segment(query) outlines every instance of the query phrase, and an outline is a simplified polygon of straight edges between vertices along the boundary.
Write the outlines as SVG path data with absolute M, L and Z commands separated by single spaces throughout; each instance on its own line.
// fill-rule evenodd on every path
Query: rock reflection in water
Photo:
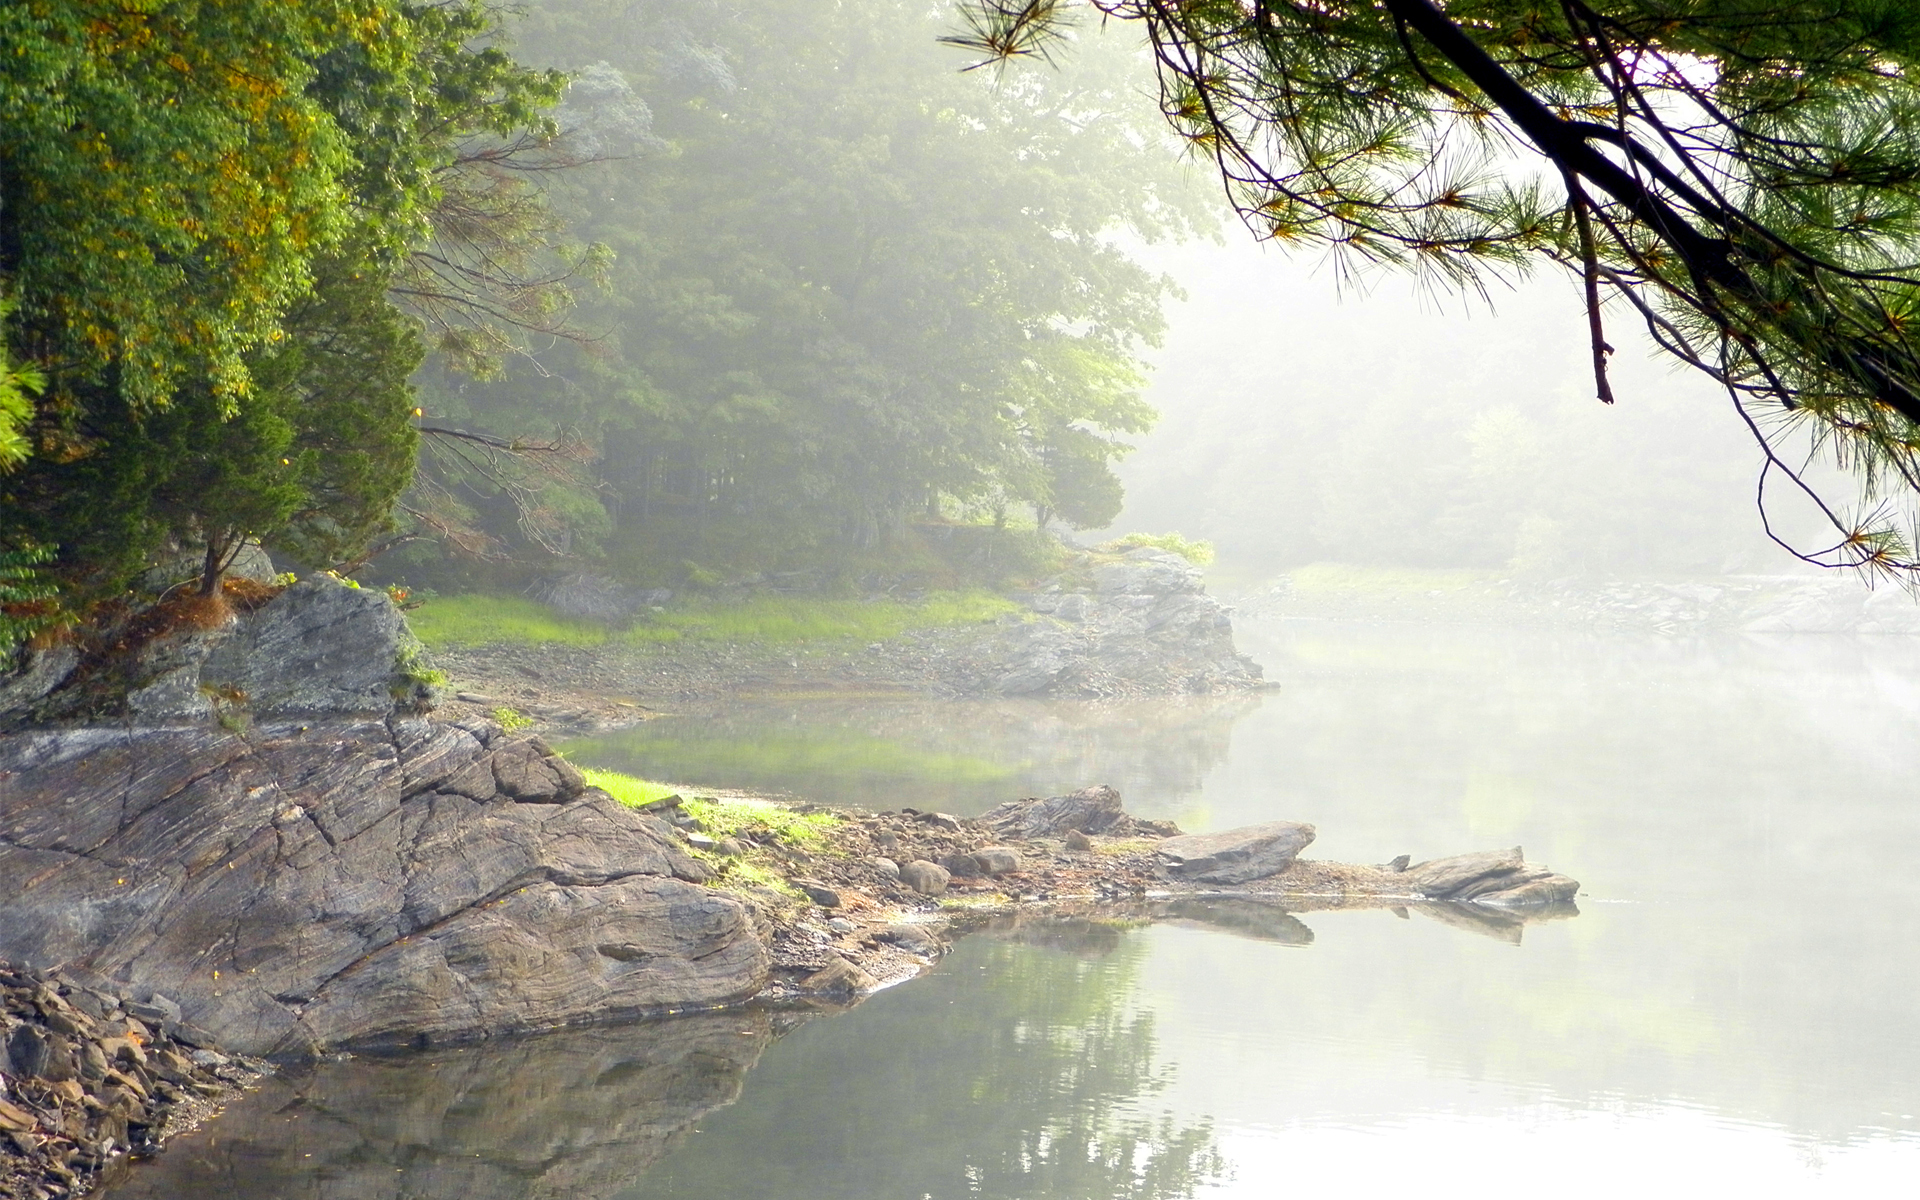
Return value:
M 801 1018 L 740 1011 L 605 1028 L 574 1030 L 447 1051 L 313 1063 L 288 1069 L 197 1133 L 177 1139 L 160 1159 L 137 1165 L 99 1195 L 105 1200 L 166 1200 L 210 1196 L 242 1200 L 604 1200 L 628 1186 L 682 1137 L 699 1117 L 738 1098 L 746 1072 L 778 1033 Z

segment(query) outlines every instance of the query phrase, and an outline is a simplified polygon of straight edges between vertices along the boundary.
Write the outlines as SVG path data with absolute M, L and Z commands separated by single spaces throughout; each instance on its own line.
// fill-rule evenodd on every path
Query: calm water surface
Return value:
M 280 1079 L 106 1194 L 114 1200 L 170 1196 L 623 1200 L 1261 1197 L 1316 1186 L 1351 1196 L 1460 1195 L 1517 1189 L 1572 1197 L 1620 1195 L 1876 1196 L 1905 1193 L 1920 1166 L 1920 874 L 1920 647 L 1905 639 L 1646 640 L 1292 621 L 1242 637 L 1285 688 L 1255 698 L 1154 705 L 769 702 L 721 715 L 690 714 L 574 749 L 581 761 L 720 785 L 784 787 L 820 799 L 975 811 L 1002 798 L 1112 781 L 1133 811 L 1203 830 L 1286 816 L 1318 824 L 1317 855 L 1368 862 L 1512 845 L 1585 883 L 1578 917 L 1500 930 L 1384 911 L 1275 913 L 1186 904 L 1171 919 L 1116 927 L 1032 918 L 966 939 L 936 972 L 839 1015 L 730 1014 L 402 1058 L 320 1064 Z

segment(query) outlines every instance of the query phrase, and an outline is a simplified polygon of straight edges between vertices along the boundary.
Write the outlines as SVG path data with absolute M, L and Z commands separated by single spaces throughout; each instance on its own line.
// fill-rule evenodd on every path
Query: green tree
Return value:
M 59 544 L 64 578 L 110 591 L 169 538 L 205 547 L 209 591 L 239 540 L 259 537 L 309 564 L 361 556 L 390 524 L 391 505 L 411 474 L 416 438 L 408 376 L 420 361 L 422 324 L 474 366 L 496 359 L 507 327 L 564 307 L 564 277 L 542 273 L 538 196 L 492 177 L 535 159 L 552 132 L 539 110 L 559 96 L 563 77 L 522 67 L 491 41 L 498 13 L 481 0 L 387 5 L 365 0 L 309 0 L 265 6 L 174 0 L 120 7 L 76 0 L 27 0 L 0 11 L 0 179 L 0 273 L 20 303 L 7 348 L 21 362 L 0 391 L 0 462 L 33 455 L 0 484 L 0 544 Z M 439 270 L 455 281 L 437 289 L 421 282 Z
M 1195 152 L 1216 163 L 1241 213 L 1258 237 L 1330 248 L 1349 268 L 1381 263 L 1470 290 L 1545 258 L 1583 279 L 1597 393 L 1609 403 L 1607 309 L 1641 319 L 1662 349 L 1722 381 L 1765 450 L 1761 489 L 1778 473 L 1819 504 L 1838 539 L 1830 548 L 1794 552 L 1825 565 L 1914 572 L 1916 536 L 1888 519 L 1880 500 L 1920 490 L 1920 357 L 1907 337 L 1920 289 L 1913 263 L 1920 224 L 1920 10 L 1898 0 L 1696 0 L 1679 6 L 1659 0 L 1384 0 L 1370 5 L 1092 0 L 1087 8 L 1143 28 L 1156 53 L 1164 112 Z M 954 41 L 997 60 L 1048 53 L 1065 33 L 1073 6 L 1058 0 L 972 0 Z M 1827 507 L 1802 479 L 1791 447 L 1806 441 L 1859 470 L 1864 500 L 1857 515 Z

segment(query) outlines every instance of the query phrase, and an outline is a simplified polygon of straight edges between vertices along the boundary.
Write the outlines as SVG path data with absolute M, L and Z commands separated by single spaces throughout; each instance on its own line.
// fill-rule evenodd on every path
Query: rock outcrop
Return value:
M 1056 585 L 1027 599 L 1033 617 L 1007 626 L 981 648 L 973 690 L 1006 695 L 1108 695 L 1130 693 L 1204 693 L 1259 686 L 1261 668 L 1234 648 L 1230 610 L 1205 593 L 1200 571 L 1178 555 L 1142 546 L 1127 553 L 1123 560 L 1093 568 L 1091 587 L 1069 589 Z
M 158 991 L 179 1006 L 178 1025 L 226 1049 L 270 1055 L 548 1026 L 594 1017 L 705 1006 L 747 998 L 766 982 L 769 958 L 748 907 L 701 884 L 708 870 L 681 851 L 665 823 L 619 806 L 536 740 L 511 740 L 486 721 L 454 726 L 417 718 L 282 726 L 47 730 L 0 736 L 0 918 L 0 955 L 142 998 Z
M 1573 900 L 1578 891 L 1578 882 L 1525 860 L 1522 848 L 1516 846 L 1509 851 L 1480 852 L 1433 860 L 1408 867 L 1404 876 L 1410 888 L 1420 897 L 1431 900 L 1468 902 L 1499 907 L 1521 907 Z
M 1315 837 L 1315 828 L 1309 824 L 1279 820 L 1215 833 L 1182 835 L 1162 841 L 1154 849 L 1166 865 L 1169 877 L 1183 882 L 1234 885 L 1271 877 L 1286 869 Z
M 319 574 L 276 593 L 256 583 L 240 610 L 206 625 L 188 619 L 148 636 L 137 627 L 166 617 L 164 606 L 130 618 L 125 629 L 102 630 L 96 646 L 57 646 L 27 655 L 12 673 L 0 674 L 0 729 L 105 722 L 139 725 L 163 725 L 220 719 L 230 724 L 303 718 L 374 717 L 429 710 L 438 699 L 437 674 L 399 611 L 382 591 L 349 586 Z
M 1173 823 L 1146 820 L 1126 814 L 1119 791 L 1109 786 L 1098 785 L 1067 794 L 1046 798 L 1026 798 L 1002 803 L 978 818 L 976 822 L 1007 838 L 1020 839 L 1057 836 L 1074 833 L 1121 837 L 1143 834 L 1162 838 L 1180 833 Z

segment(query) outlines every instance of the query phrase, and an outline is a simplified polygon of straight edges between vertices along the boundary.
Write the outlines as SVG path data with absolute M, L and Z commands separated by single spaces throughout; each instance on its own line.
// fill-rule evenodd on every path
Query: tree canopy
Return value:
M 1089 60 L 1071 74 L 1002 83 L 963 74 L 938 42 L 940 14 L 901 0 L 853 6 L 794 0 L 681 4 L 553 0 L 532 7 L 517 35 L 520 53 L 574 72 L 573 89 L 556 114 L 566 148 L 589 163 L 554 184 L 580 238 L 608 246 L 614 255 L 604 295 L 584 300 L 574 319 L 599 340 L 517 362 L 496 382 L 429 372 L 423 396 L 434 422 L 499 439 L 578 447 L 570 474 L 556 482 L 473 463 L 475 444 L 432 446 L 428 485 L 410 503 L 441 528 L 478 527 L 534 556 L 607 554 L 629 569 L 671 582 L 684 559 L 762 570 L 783 558 L 877 544 L 914 514 L 1032 508 L 1075 525 L 1103 525 L 1119 506 L 1111 462 L 1153 418 L 1139 398 L 1139 351 L 1158 337 L 1167 282 L 1135 264 L 1115 239 L 1187 234 L 1201 210 L 1149 106 L 1137 102 L 1132 63 Z
M 413 471 L 410 375 L 419 362 L 421 322 L 444 343 L 470 344 L 489 319 L 522 312 L 489 288 L 518 281 L 549 310 L 557 300 L 513 260 L 437 292 L 416 282 L 469 246 L 502 244 L 502 209 L 470 198 L 504 193 L 470 181 L 551 133 L 538 110 L 558 97 L 563 76 L 525 69 L 490 41 L 496 12 L 480 0 L 390 5 L 366 0 L 304 0 L 260 6 L 188 0 L 23 0 L 0 13 L 0 249 L 7 356 L 0 358 L 0 546 L 57 547 L 68 584 L 110 591 L 170 539 L 207 547 L 211 588 L 222 557 L 244 537 L 266 538 L 297 557 L 323 565 L 360 552 L 387 524 L 392 502 Z M 391 302 L 403 283 L 417 320 L 403 321 Z
M 1734 0 L 1453 0 L 1385 0 L 1365 5 L 1233 0 L 969 0 L 954 41 L 996 61 L 1051 54 L 1078 7 L 1144 28 L 1156 54 L 1164 113 L 1193 149 L 1216 163 L 1242 216 L 1259 237 L 1331 249 L 1344 264 L 1404 266 L 1445 285 L 1473 289 L 1544 258 L 1576 272 L 1584 282 L 1597 394 L 1609 403 L 1607 315 L 1631 314 L 1664 350 L 1723 382 L 1765 450 L 1760 485 L 1763 518 L 1768 478 L 1781 474 L 1819 504 L 1836 533 L 1832 546 L 1787 547 L 1816 563 L 1914 573 L 1916 534 L 1890 517 L 1889 498 L 1908 505 L 1920 479 L 1920 358 L 1909 332 L 1920 290 L 1915 248 L 1920 222 L 1920 11 L 1899 0 L 1812 0 L 1754 5 Z M 1809 447 L 1859 470 L 1864 498 L 1857 512 L 1829 506 L 1802 479 Z

